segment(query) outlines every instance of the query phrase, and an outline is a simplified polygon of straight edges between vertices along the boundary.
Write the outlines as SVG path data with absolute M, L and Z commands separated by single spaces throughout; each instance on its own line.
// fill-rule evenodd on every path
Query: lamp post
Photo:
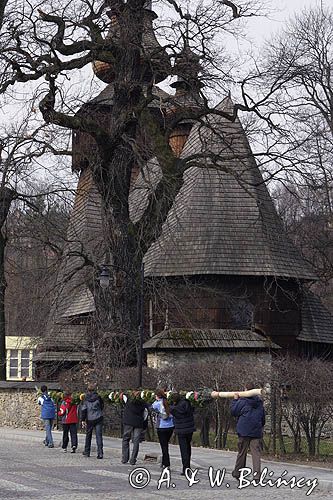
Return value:
M 143 363 L 143 349 L 144 327 L 144 264 L 142 261 L 140 276 L 140 290 L 139 311 L 139 315 L 140 321 L 138 330 L 139 338 L 138 361 L 138 387 L 142 387 Z M 102 289 L 104 290 L 108 288 L 111 280 L 109 268 L 114 266 L 110 264 L 102 264 L 100 270 L 99 282 Z
M 139 337 L 139 342 L 138 365 L 138 387 L 142 387 L 142 383 L 143 361 L 143 347 L 144 325 L 144 265 L 143 261 L 141 266 L 140 287 L 140 314 Z

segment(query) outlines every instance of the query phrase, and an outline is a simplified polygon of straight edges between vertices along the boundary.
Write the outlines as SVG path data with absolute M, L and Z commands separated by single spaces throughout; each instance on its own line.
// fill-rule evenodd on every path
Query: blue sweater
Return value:
M 154 410 L 158 413 L 158 417 L 156 427 L 160 429 L 169 428 L 174 427 L 174 423 L 173 418 L 170 414 L 169 417 L 165 419 L 161 418 L 160 415 L 163 404 L 163 400 L 161 398 L 160 400 L 156 400 L 152 405 L 153 410 Z
M 238 418 L 236 429 L 239 436 L 243 437 L 262 438 L 263 434 L 263 428 L 265 424 L 265 414 L 262 400 L 257 396 L 247 398 L 241 398 L 233 400 L 231 407 L 231 411 L 232 415 Z

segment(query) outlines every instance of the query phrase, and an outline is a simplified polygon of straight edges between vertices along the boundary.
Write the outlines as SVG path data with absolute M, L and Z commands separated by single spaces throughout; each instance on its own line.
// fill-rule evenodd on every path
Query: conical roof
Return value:
M 229 275 L 270 276 L 303 279 L 317 279 L 285 233 L 251 150 L 243 128 L 238 118 L 232 122 L 219 114 L 212 114 L 206 118 L 205 124 L 197 124 L 193 128 L 180 158 L 194 157 L 197 166 L 190 167 L 184 174 L 184 183 L 164 224 L 161 236 L 150 248 L 145 257 L 145 273 L 149 276 L 171 276 L 216 274 Z M 229 96 L 216 107 L 217 111 L 233 113 L 234 106 Z
M 298 341 L 333 344 L 333 316 L 324 305 L 319 297 L 308 289 L 304 293 L 301 310 L 301 331 L 297 338 Z

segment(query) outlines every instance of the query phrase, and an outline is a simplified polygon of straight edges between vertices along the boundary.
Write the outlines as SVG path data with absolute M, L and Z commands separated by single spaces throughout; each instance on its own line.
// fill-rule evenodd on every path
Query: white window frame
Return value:
M 7 349 L 6 364 L 6 376 L 7 380 L 22 380 L 22 363 L 21 365 L 22 357 L 22 351 L 29 351 L 29 375 L 25 376 L 26 380 L 33 380 L 33 359 L 34 349 L 29 348 L 25 347 L 16 347 Z M 18 371 L 17 376 L 11 376 L 10 371 L 11 351 L 18 351 Z

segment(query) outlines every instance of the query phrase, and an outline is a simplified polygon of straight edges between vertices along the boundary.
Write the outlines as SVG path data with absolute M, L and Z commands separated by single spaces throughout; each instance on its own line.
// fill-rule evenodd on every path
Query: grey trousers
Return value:
M 232 476 L 239 479 L 241 469 L 246 467 L 246 459 L 248 450 L 250 450 L 252 457 L 253 467 L 252 471 L 255 479 L 259 478 L 261 470 L 261 454 L 262 446 L 261 439 L 257 438 L 245 437 L 239 437 L 238 444 L 238 454 L 236 459 L 236 463 L 233 471 Z
M 133 443 L 133 447 L 131 456 L 130 463 L 134 465 L 136 461 L 139 450 L 139 446 L 141 434 L 143 430 L 142 428 L 138 428 L 124 424 L 122 443 L 122 463 L 126 463 L 129 461 L 130 449 L 130 441 L 132 437 Z

